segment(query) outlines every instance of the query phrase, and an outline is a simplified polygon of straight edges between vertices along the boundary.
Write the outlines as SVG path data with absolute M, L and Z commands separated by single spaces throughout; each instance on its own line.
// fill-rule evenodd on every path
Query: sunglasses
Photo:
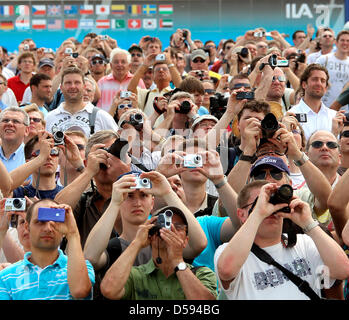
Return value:
M 134 57 L 135 56 L 140 57 L 143 55 L 140 53 L 131 53 L 131 56 Z
M 199 58 L 195 58 L 193 61 L 193 63 L 200 63 L 198 62 L 203 63 L 205 63 L 203 62 L 207 61 Z
M 283 172 L 279 170 L 273 169 L 271 170 L 264 170 L 256 171 L 250 176 L 254 178 L 254 180 L 265 180 L 267 173 L 275 180 L 281 180 L 283 176 Z
M 132 108 L 132 104 L 120 104 L 119 106 L 118 104 L 118 109 L 121 110 L 125 108 Z
M 326 143 L 322 141 L 315 141 L 311 143 L 311 146 L 316 149 L 318 149 L 322 147 Z M 328 141 L 327 140 L 326 145 L 329 149 L 335 149 L 339 147 L 338 143 L 333 141 Z
M 5 118 L 1 120 L 1 123 L 7 124 L 11 122 L 15 125 L 18 125 L 23 124 L 25 123 L 20 121 L 16 119 L 14 119 Z
M 238 89 L 242 87 L 250 89 L 251 88 L 250 84 L 244 83 L 237 83 L 239 84 L 235 84 L 233 87 L 233 89 Z
M 345 130 L 347 131 L 343 131 L 340 135 L 340 138 L 344 137 L 348 138 L 349 136 L 349 130 Z
M 42 119 L 41 118 L 31 117 L 30 116 L 30 121 L 32 121 L 36 123 L 38 123 L 42 121 Z
M 51 148 L 50 155 L 51 156 L 55 157 L 59 155 L 59 149 L 55 148 L 53 148 L 52 150 Z M 35 157 L 39 156 L 40 152 L 40 150 L 38 150 L 34 151 L 31 155 L 31 157 Z
M 97 60 L 92 60 L 91 63 L 91 65 L 95 65 L 100 64 L 100 65 L 104 64 L 104 61 L 99 59 L 95 59 Z
M 79 151 L 81 151 L 85 149 L 85 146 L 82 144 L 76 144 L 76 146 L 77 146 Z
M 273 82 L 275 82 L 277 80 L 280 82 L 286 82 L 286 78 L 283 76 L 273 76 L 272 81 Z
M 204 92 L 208 94 L 214 94 L 215 92 L 215 90 L 213 89 L 205 89 Z

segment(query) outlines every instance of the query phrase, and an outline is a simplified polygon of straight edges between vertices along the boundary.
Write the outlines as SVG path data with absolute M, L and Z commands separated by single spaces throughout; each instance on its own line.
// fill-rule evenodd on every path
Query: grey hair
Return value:
M 101 130 L 92 135 L 88 140 L 85 151 L 85 156 L 87 160 L 88 156 L 88 155 L 93 145 L 98 144 L 103 144 L 104 142 L 113 138 L 118 139 L 119 137 L 118 133 L 114 131 L 110 130 Z
M 96 85 L 94 81 L 87 77 L 84 77 L 85 84 L 87 82 L 88 82 L 92 84 L 94 92 L 96 89 Z
M 123 53 L 125 54 L 127 58 L 127 61 L 130 65 L 131 61 L 131 55 L 127 50 L 119 48 L 115 48 L 111 51 L 110 56 L 110 62 L 112 62 L 113 58 L 115 55 L 116 54 Z
M 189 93 L 184 91 L 181 91 L 176 93 L 169 99 L 169 103 L 170 103 L 175 100 L 178 100 L 184 98 L 189 98 L 194 104 L 195 102 L 194 97 L 193 95 Z
M 16 106 L 12 106 L 4 109 L 0 114 L 0 123 L 3 118 L 4 114 L 9 111 L 14 112 L 19 112 L 23 114 L 24 116 L 24 122 L 23 122 L 25 126 L 29 126 L 30 124 L 30 120 L 29 116 L 26 111 L 22 108 Z

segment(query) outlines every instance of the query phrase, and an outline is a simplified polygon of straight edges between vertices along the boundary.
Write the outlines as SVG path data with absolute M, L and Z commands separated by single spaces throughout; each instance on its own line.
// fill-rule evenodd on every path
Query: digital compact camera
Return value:
M 5 202 L 5 211 L 25 211 L 26 209 L 26 199 L 24 198 L 7 198 Z
M 195 168 L 202 167 L 203 165 L 203 160 L 201 155 L 199 154 L 191 154 L 184 156 L 184 158 L 183 167 L 188 168 Z
M 146 178 L 136 177 L 136 186 L 130 187 L 130 189 L 143 189 L 141 188 L 151 189 L 152 186 L 151 183 L 150 179 Z

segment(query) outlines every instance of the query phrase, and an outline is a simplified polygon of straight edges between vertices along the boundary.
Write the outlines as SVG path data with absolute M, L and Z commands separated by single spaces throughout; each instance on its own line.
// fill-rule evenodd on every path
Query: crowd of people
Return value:
M 235 39 L 225 39 L 218 42 L 193 39 L 189 29 L 178 29 L 171 35 L 168 48 L 156 37 L 145 35 L 129 48 L 120 48 L 113 37 L 87 33 L 81 43 L 73 38 L 66 39 L 55 52 L 49 48 L 38 48 L 32 39 L 25 39 L 18 45 L 18 54 L 10 54 L 4 44 L 0 49 L 0 191 L 0 300 L 58 299 L 131 300 L 213 300 L 217 299 L 260 300 L 348 299 L 349 195 L 345 188 L 349 185 L 349 29 L 336 33 L 330 28 L 315 28 L 308 26 L 307 30 L 296 30 L 289 42 L 277 31 L 266 32 L 263 28 L 248 31 Z

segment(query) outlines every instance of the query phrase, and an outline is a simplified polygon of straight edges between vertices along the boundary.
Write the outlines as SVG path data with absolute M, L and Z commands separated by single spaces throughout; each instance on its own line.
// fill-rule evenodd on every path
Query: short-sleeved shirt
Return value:
M 8 172 L 10 172 L 15 169 L 21 165 L 25 163 L 24 144 L 25 143 L 22 143 L 15 152 L 12 153 L 9 158 L 6 158 L 3 152 L 3 150 L 1 146 L 0 149 L 0 158 L 3 163 L 5 166 Z
M 152 259 L 148 263 L 137 267 L 132 267 L 129 277 L 125 285 L 125 293 L 122 299 L 127 300 L 182 300 L 186 299 L 183 289 L 175 273 L 166 278 L 162 271 L 156 267 Z M 214 272 L 206 267 L 201 267 L 196 270 L 195 275 L 200 281 L 210 292 L 210 293 L 216 297 L 216 286 L 217 280 Z M 192 265 L 188 264 L 186 265 L 192 270 Z
M 29 260 L 31 252 L 27 252 L 22 260 L 4 269 L 0 273 L 0 300 L 70 300 L 74 299 L 69 290 L 67 270 L 68 258 L 61 250 L 58 250 L 59 254 L 58 258 L 53 264 L 48 266 L 43 269 L 36 265 L 32 264 Z M 88 273 L 92 285 L 93 287 L 95 281 L 94 270 L 90 262 L 86 260 L 86 265 Z M 84 299 L 88 300 L 92 300 L 92 288 L 90 294 Z
M 25 89 L 29 86 L 29 82 L 26 84 L 21 81 L 20 76 L 20 75 L 7 79 L 8 87 L 11 88 L 15 95 L 17 100 L 17 102 L 21 102 L 24 94 Z
M 26 196 L 30 198 L 36 196 L 40 199 L 51 199 L 53 200 L 58 193 L 63 189 L 63 187 L 58 185 L 52 190 L 39 190 L 37 191 L 33 185 L 29 183 L 29 185 L 23 187 L 21 186 L 13 190 L 13 197 L 16 198 L 24 198 L 24 196 Z

